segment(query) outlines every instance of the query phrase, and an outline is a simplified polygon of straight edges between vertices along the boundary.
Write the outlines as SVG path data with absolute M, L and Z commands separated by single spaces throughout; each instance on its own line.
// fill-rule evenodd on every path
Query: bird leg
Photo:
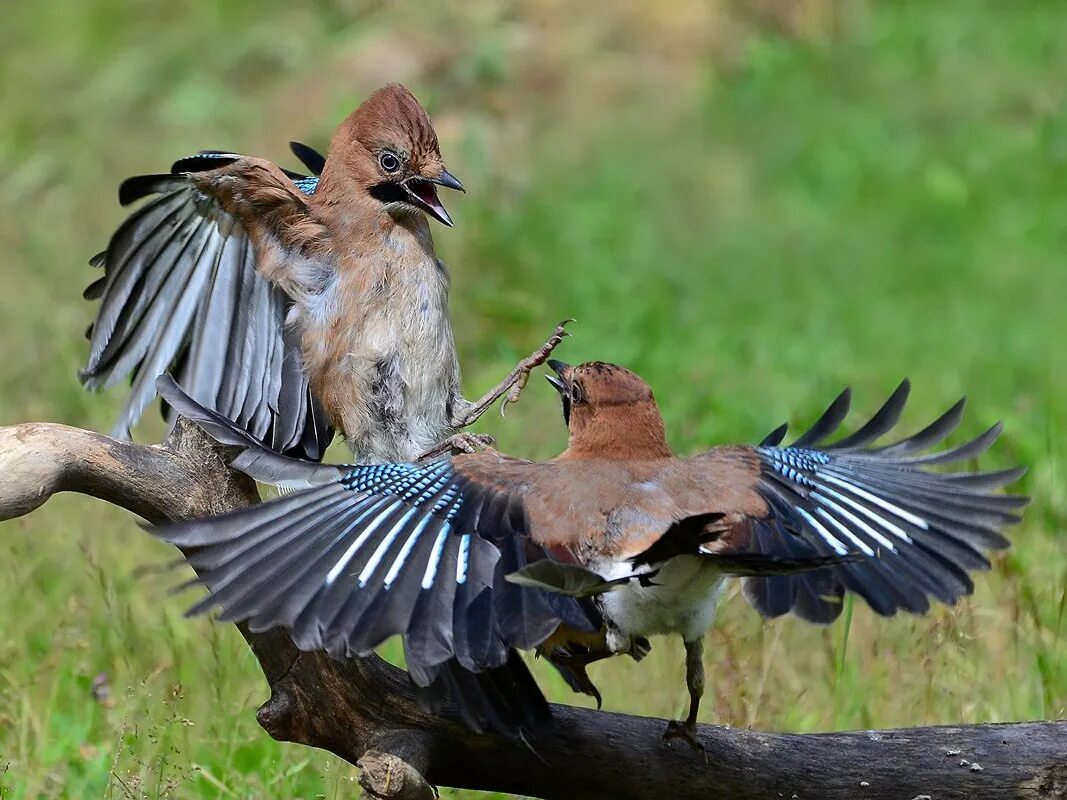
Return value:
M 452 419 L 450 423 L 453 428 L 463 428 L 472 424 L 500 398 L 504 397 L 501 409 L 502 416 L 510 403 L 516 402 L 525 386 L 532 371 L 546 362 L 556 346 L 569 334 L 564 327 L 573 320 L 568 319 L 558 324 L 549 339 L 529 356 L 521 361 L 509 374 L 506 378 L 477 401 L 472 402 L 460 397 L 456 401 Z
M 703 637 L 693 640 L 684 642 L 686 653 L 686 676 L 687 686 L 690 696 L 690 708 L 688 716 L 684 721 L 672 720 L 663 735 L 663 740 L 668 741 L 678 738 L 684 739 L 695 749 L 703 751 L 704 747 L 696 736 L 697 715 L 704 688 Z
M 417 460 L 421 463 L 432 461 L 445 454 L 452 455 L 477 452 L 493 446 L 496 440 L 491 435 L 466 432 L 460 432 L 449 437 L 420 455 Z

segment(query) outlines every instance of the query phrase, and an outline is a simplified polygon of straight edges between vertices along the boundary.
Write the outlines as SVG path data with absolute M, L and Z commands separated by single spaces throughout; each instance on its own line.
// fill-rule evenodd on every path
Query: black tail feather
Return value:
M 552 718 L 550 707 L 518 652 L 510 649 L 506 662 L 501 666 L 478 673 L 467 671 L 454 659 L 440 665 L 430 682 L 424 687 L 413 681 L 418 700 L 428 712 L 437 714 L 450 709 L 458 713 L 468 727 L 477 732 L 489 731 L 516 738 L 524 731 L 532 731 L 548 725 Z

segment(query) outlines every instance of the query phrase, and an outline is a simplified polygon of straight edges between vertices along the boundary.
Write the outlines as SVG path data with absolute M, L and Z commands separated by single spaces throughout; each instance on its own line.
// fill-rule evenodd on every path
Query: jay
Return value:
M 90 332 L 90 356 L 80 378 L 88 388 L 110 387 L 130 375 L 133 383 L 114 434 L 125 437 L 155 395 L 155 377 L 171 369 L 191 395 L 278 450 L 318 460 L 338 427 L 360 463 L 412 461 L 431 451 L 444 452 L 441 442 L 472 423 L 498 399 L 516 400 L 531 370 L 542 362 L 566 333 L 561 324 L 546 344 L 518 365 L 504 381 L 476 402 L 465 400 L 447 306 L 449 275 L 436 253 L 427 217 L 451 226 L 453 221 L 437 195 L 437 186 L 463 191 L 461 182 L 445 169 L 431 119 L 407 88 L 392 84 L 374 93 L 337 128 L 326 157 L 297 142 L 291 146 L 313 175 L 287 171 L 265 160 L 210 150 L 174 163 L 171 174 L 137 176 L 124 181 L 119 192 L 123 205 L 151 196 L 115 231 L 106 250 L 91 261 L 105 272 L 84 294 L 101 302 Z M 458 436 L 451 442 L 464 450 L 486 437 Z
M 897 423 L 910 389 L 905 380 L 870 420 L 851 434 L 826 443 L 847 414 L 851 395 L 844 391 L 809 430 L 784 447 L 785 425 L 754 446 L 718 446 L 684 459 L 672 453 L 652 390 L 636 373 L 600 361 L 575 366 L 549 361 L 569 435 L 568 447 L 552 461 L 536 463 L 489 450 L 416 464 L 325 466 L 272 453 L 220 416 L 195 404 L 165 375 L 159 390 L 172 405 L 221 441 L 245 447 L 234 466 L 261 480 L 305 486 L 280 499 L 220 517 L 158 527 L 155 534 L 185 549 L 208 593 L 189 613 L 220 607 L 222 620 L 247 620 L 253 631 L 283 625 L 302 649 L 323 649 L 339 657 L 368 654 L 391 635 L 401 636 L 411 681 L 431 709 L 449 699 L 470 726 L 514 733 L 549 721 L 549 707 L 516 651 L 534 649 L 554 663 L 573 688 L 599 697 L 584 671 L 588 662 L 618 653 L 642 658 L 653 635 L 678 634 L 685 644 L 689 713 L 664 733 L 698 746 L 696 723 L 704 683 L 703 644 L 728 576 L 741 576 L 745 599 L 766 618 L 792 613 L 809 622 L 828 624 L 840 614 L 845 592 L 857 593 L 880 615 L 927 612 L 933 599 L 950 605 L 975 587 L 969 573 L 991 566 L 984 552 L 1009 546 L 1001 531 L 1029 499 L 992 491 L 1016 480 L 1025 470 L 940 472 L 930 468 L 976 458 L 1000 436 L 999 423 L 966 444 L 930 453 L 962 421 L 962 400 L 920 432 L 886 445 L 874 446 Z

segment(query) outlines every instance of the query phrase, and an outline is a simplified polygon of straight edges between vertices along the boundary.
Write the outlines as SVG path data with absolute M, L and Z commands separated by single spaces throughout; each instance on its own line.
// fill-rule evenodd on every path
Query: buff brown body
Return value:
M 332 426 L 340 430 L 359 461 L 382 462 L 417 459 L 472 422 L 504 393 L 514 400 L 531 368 L 542 362 L 563 334 L 561 326 L 548 342 L 477 403 L 464 400 L 448 307 L 449 276 L 435 253 L 428 216 L 452 225 L 435 187 L 463 188 L 445 168 L 435 132 L 426 112 L 403 86 L 391 85 L 376 92 L 338 127 L 322 166 L 321 176 L 310 192 L 296 176 L 265 160 L 233 155 L 202 157 L 195 165 L 213 167 L 212 157 L 224 163 L 216 168 L 182 174 L 195 195 L 195 209 L 217 225 L 216 239 L 238 230 L 250 240 L 255 271 L 289 298 L 284 321 L 269 318 L 245 337 L 284 339 L 280 324 L 297 334 L 297 351 L 310 393 Z M 248 405 L 248 389 L 221 397 L 190 383 L 201 373 L 194 368 L 177 378 L 198 400 L 228 416 L 237 399 Z M 92 385 L 115 380 L 114 361 L 97 357 L 109 346 L 110 327 L 94 331 L 93 356 L 84 377 Z M 127 255 L 122 240 L 103 256 L 117 274 L 124 260 L 139 263 L 137 254 Z M 186 336 L 195 344 L 213 335 L 212 325 L 197 317 Z M 215 240 L 206 235 L 204 245 L 186 247 L 173 263 L 200 257 Z M 200 306 L 208 308 L 226 287 L 204 291 Z M 228 353 L 222 370 L 248 370 Z M 105 287 L 102 317 L 109 305 L 108 292 L 122 282 L 117 279 Z M 282 404 L 265 396 L 259 403 L 276 413 Z M 163 224 L 150 232 L 158 238 L 174 234 Z M 139 302 L 133 291 L 126 305 Z M 215 285 L 223 282 L 215 268 Z

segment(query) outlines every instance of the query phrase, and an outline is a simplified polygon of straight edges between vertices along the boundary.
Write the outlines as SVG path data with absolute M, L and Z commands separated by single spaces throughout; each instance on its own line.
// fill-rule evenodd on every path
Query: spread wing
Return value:
M 472 727 L 505 730 L 536 725 L 547 717 L 547 704 L 514 651 L 536 647 L 563 622 L 579 630 L 597 630 L 600 621 L 589 603 L 506 581 L 505 577 L 546 554 L 529 534 L 522 498 L 529 481 L 547 467 L 488 452 L 423 465 L 397 464 L 340 467 L 324 484 L 218 518 L 161 527 L 155 533 L 182 548 L 198 548 L 187 556 L 209 593 L 189 611 L 198 614 L 218 605 L 223 620 L 248 620 L 253 631 L 284 625 L 301 649 L 324 649 L 338 656 L 367 655 L 393 634 L 402 636 L 409 672 L 431 706 L 447 698 L 457 705 Z M 292 476 L 302 462 L 289 459 L 290 467 L 279 471 L 280 456 L 263 454 L 274 470 Z M 216 437 L 229 442 L 217 418 L 204 425 Z M 325 467 L 306 466 L 321 481 Z
M 155 395 L 154 381 L 161 372 L 172 371 L 193 396 L 280 450 L 319 459 L 333 437 L 328 422 L 309 389 L 300 358 L 299 333 L 284 324 L 292 300 L 256 270 L 264 249 L 255 247 L 242 215 L 250 200 L 241 194 L 242 184 L 259 182 L 261 193 L 271 190 L 272 207 L 261 202 L 255 211 L 265 225 L 279 226 L 308 215 L 302 199 L 316 190 L 318 178 L 290 172 L 232 153 L 209 151 L 175 162 L 170 174 L 136 176 L 124 182 L 119 191 L 123 206 L 147 198 L 114 233 L 106 250 L 91 259 L 105 273 L 85 290 L 85 298 L 101 300 L 90 332 L 90 355 L 79 377 L 91 389 L 110 387 L 129 377 L 132 385 L 113 433 L 125 438 Z M 293 152 L 317 166 L 314 151 L 302 145 Z
M 916 613 L 927 611 L 930 597 L 949 604 L 974 590 L 969 571 L 989 568 L 985 552 L 1009 547 L 1001 529 L 1019 520 L 1016 512 L 1029 498 L 996 494 L 992 491 L 1019 478 L 1025 470 L 1019 468 L 993 472 L 934 472 L 929 468 L 973 459 L 993 444 L 1002 429 L 999 424 L 964 445 L 932 453 L 923 453 L 946 438 L 962 419 L 963 400 L 921 431 L 888 446 L 871 446 L 897 423 L 910 389 L 905 381 L 870 421 L 854 433 L 830 444 L 820 444 L 838 428 L 848 411 L 850 396 L 845 391 L 813 426 L 789 446 L 778 446 L 786 432 L 781 427 L 757 448 L 717 447 L 687 462 L 695 483 L 704 477 L 706 509 L 725 516 L 710 523 L 698 537 L 682 523 L 674 528 L 680 549 L 756 559 L 769 567 L 745 579 L 744 594 L 761 613 L 773 617 L 791 611 L 814 622 L 830 622 L 839 614 L 844 591 L 859 593 L 878 614 L 890 615 L 901 609 Z M 837 565 L 794 574 L 798 569 L 819 567 L 820 560 Z

